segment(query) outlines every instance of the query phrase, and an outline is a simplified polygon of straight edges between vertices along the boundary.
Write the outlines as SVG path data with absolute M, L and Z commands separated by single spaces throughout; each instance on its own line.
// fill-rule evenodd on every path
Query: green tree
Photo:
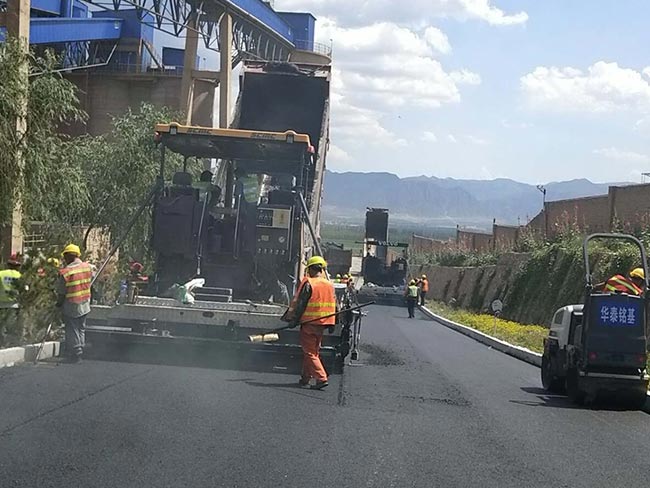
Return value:
M 56 57 L 48 52 L 40 57 L 22 48 L 16 40 L 0 44 L 0 224 L 6 224 L 10 221 L 13 201 L 20 202 L 27 222 L 30 218 L 49 219 L 64 211 L 69 212 L 85 207 L 87 194 L 84 183 L 76 167 L 62 156 L 62 140 L 59 129 L 66 122 L 84 120 L 85 114 L 78 106 L 75 86 L 54 71 L 57 61 Z M 29 64 L 29 82 L 25 85 L 19 69 L 25 62 Z M 26 117 L 27 126 L 24 134 L 17 131 L 16 121 L 20 117 Z M 21 151 L 26 164 L 21 165 L 15 155 Z M 20 100 L 28 100 L 25 114 Z
M 143 103 L 137 111 L 130 110 L 122 116 L 114 118 L 112 130 L 108 134 L 96 136 L 85 136 L 68 142 L 65 146 L 66 157 L 72 166 L 81 168 L 81 174 L 88 187 L 88 199 L 79 220 L 93 228 L 100 227 L 109 231 L 114 240 L 127 232 L 127 224 L 149 192 L 159 173 L 160 151 L 154 140 L 154 128 L 156 124 L 179 120 L 180 114 L 170 110 Z M 148 210 L 138 220 L 120 250 L 122 256 L 146 261 L 150 234 L 151 214 Z M 167 158 L 171 163 L 178 162 L 178 156 L 169 153 Z

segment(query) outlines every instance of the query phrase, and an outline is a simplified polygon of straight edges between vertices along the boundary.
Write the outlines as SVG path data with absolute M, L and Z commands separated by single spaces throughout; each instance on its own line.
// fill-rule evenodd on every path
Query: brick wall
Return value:
M 492 232 L 494 249 L 498 251 L 509 251 L 514 249 L 520 236 L 521 227 L 517 226 L 505 226 L 494 223 Z
M 616 222 L 624 227 L 622 228 L 629 231 L 634 230 L 643 224 L 646 225 L 650 222 L 650 184 L 644 184 L 621 187 L 613 186 L 609 188 L 609 210 L 612 223 Z
M 480 232 L 462 230 L 458 229 L 457 232 L 457 237 L 456 241 L 458 248 L 472 251 L 483 252 L 491 251 L 493 248 L 493 235 Z
M 610 223 L 609 210 L 610 205 L 608 195 L 597 196 L 547 202 L 545 206 L 547 234 L 551 237 L 555 235 L 564 228 L 571 226 L 576 226 L 583 230 L 591 232 L 608 232 Z
M 419 253 L 436 253 L 448 248 L 454 244 L 449 241 L 444 241 L 420 236 L 412 235 L 410 244 L 409 248 L 412 252 Z

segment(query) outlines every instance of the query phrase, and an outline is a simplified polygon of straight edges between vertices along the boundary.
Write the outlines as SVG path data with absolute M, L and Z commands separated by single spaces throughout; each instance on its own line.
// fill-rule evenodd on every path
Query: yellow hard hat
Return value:
M 427 278 L 425 274 L 424 273 L 421 277 L 422 279 L 426 279 Z
M 319 265 L 324 268 L 328 266 L 325 260 L 322 256 L 312 256 L 307 262 L 306 266 L 308 267 L 308 268 L 312 266 Z
M 344 274 L 343 277 L 345 278 L 349 278 L 348 274 Z
M 47 259 L 47 263 L 55 267 L 60 267 L 60 261 L 59 259 L 54 257 L 51 257 Z
M 639 267 L 634 269 L 630 272 L 630 277 L 633 278 L 638 278 L 643 280 L 645 279 L 644 270 L 644 269 Z
M 74 244 L 68 244 L 64 249 L 62 253 L 62 255 L 68 254 L 72 254 L 77 256 L 78 258 L 81 254 L 80 247 Z
M 341 278 L 341 276 L 342 275 L 338 274 L 337 273 L 336 278 Z
M 409 284 L 410 285 L 414 285 L 416 284 L 415 280 L 411 280 Z

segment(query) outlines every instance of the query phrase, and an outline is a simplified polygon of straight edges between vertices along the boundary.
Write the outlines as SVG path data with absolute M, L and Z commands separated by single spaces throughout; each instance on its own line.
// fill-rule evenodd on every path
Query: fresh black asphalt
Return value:
M 563 397 L 547 395 L 541 388 L 538 368 L 493 350 L 421 316 L 408 320 L 405 308 L 373 306 L 364 324 L 362 353 L 358 365 L 346 367 L 343 375 L 334 375 L 326 391 L 301 390 L 294 385 L 298 377 L 279 371 L 248 371 L 87 360 L 81 365 L 43 363 L 0 370 L 0 487 L 12 487 L 298 487 L 627 487 L 646 486 L 649 471 L 650 417 L 644 412 L 627 411 L 604 405 L 576 409 Z

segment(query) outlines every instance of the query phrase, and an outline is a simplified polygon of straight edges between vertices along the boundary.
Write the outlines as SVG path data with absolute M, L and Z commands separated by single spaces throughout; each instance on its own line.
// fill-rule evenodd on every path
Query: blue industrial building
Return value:
M 183 65 L 183 50 L 154 45 L 154 28 L 164 29 L 160 18 L 141 8 L 121 8 L 114 10 L 103 10 L 91 3 L 85 3 L 78 0 L 31 0 L 30 43 L 37 51 L 46 48 L 52 49 L 61 56 L 62 69 L 68 70 L 93 67 L 110 66 L 112 70 L 137 71 L 152 69 L 170 69 L 181 70 Z M 313 50 L 315 17 L 308 13 L 275 12 L 267 3 L 260 0 L 227 0 L 230 6 L 253 18 L 262 25 L 260 32 L 271 33 L 273 38 L 285 43 L 291 48 Z M 250 36 L 250 40 L 244 47 L 254 44 L 258 50 L 264 48 L 264 39 L 260 36 L 256 39 L 252 28 L 240 22 L 238 26 L 242 34 Z M 166 0 L 175 8 L 189 8 L 183 0 Z M 0 42 L 4 39 L 6 29 L 0 26 Z M 269 54 L 267 38 L 265 54 Z

